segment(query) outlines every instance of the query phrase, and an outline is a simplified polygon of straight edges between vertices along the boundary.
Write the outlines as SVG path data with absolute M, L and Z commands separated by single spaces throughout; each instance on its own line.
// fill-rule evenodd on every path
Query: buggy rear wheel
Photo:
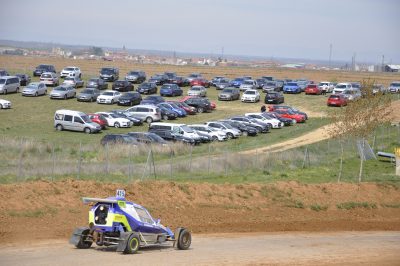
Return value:
M 79 242 L 74 246 L 79 249 L 86 249 L 90 248 L 93 242 L 91 241 L 93 240 L 87 240 L 90 238 L 88 238 L 90 231 L 90 229 L 85 229 L 87 230 L 82 231 Z
M 190 247 L 191 243 L 191 234 L 188 230 L 184 229 L 180 232 L 178 239 L 178 241 L 177 245 L 178 249 L 182 250 L 186 250 Z
M 127 254 L 133 254 L 137 252 L 138 251 L 140 242 L 139 237 L 137 234 L 134 233 L 130 235 L 125 248 L 124 253 Z

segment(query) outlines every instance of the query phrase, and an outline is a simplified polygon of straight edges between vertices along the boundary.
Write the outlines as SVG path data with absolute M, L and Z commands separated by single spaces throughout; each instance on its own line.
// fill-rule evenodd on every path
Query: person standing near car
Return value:
M 261 110 L 262 114 L 264 112 L 266 112 L 266 106 L 264 105 L 261 106 Z

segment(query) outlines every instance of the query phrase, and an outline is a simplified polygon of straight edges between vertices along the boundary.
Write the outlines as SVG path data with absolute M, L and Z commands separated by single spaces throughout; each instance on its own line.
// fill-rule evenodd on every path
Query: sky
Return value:
M 328 60 L 332 44 L 332 60 L 340 60 L 351 61 L 352 56 L 356 55 L 356 61 L 380 63 L 384 54 L 386 63 L 400 63 L 400 0 L 170 0 L 165 1 L 159 0 L 71 0 L 65 1 L 43 0 L 0 0 L 0 39 L 23 41 L 33 41 L 106 47 L 125 47 L 133 49 L 142 49 L 172 51 L 180 52 L 222 54 L 239 55 Z

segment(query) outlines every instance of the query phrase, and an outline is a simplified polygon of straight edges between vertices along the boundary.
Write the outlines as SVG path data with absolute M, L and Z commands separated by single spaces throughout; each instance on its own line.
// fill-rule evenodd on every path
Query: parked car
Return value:
M 141 95 L 137 92 L 127 92 L 123 94 L 120 96 L 117 102 L 118 105 L 130 105 L 128 106 L 138 105 L 141 103 L 142 99 Z
M 241 77 L 237 77 L 239 78 L 236 78 L 230 82 L 229 86 L 232 87 L 239 88 L 242 83 L 244 82 L 245 78 Z
M 340 94 L 343 94 L 345 98 L 346 98 L 348 102 L 350 101 L 354 101 L 360 98 L 361 98 L 362 94 L 361 96 L 361 91 L 358 89 L 354 89 L 354 88 L 349 90 L 345 90 Z
M 322 90 L 315 84 L 309 84 L 305 89 L 305 94 L 308 95 L 312 94 L 315 95 L 320 95 L 322 94 Z
M 31 83 L 23 89 L 22 94 L 22 96 L 33 96 L 46 95 L 47 93 L 47 88 L 45 84 L 40 82 L 33 82 Z
M 148 123 L 149 124 L 153 122 L 154 121 L 160 121 L 161 119 L 161 112 L 159 108 L 153 105 L 141 105 L 143 104 L 126 109 L 126 112 L 130 115 L 138 118 Z
M 125 118 L 131 121 L 134 126 L 141 126 L 143 123 L 143 121 L 139 118 L 132 115 L 125 110 L 112 110 L 111 112 L 115 114 L 120 117 Z
M 343 91 L 352 89 L 352 85 L 349 83 L 338 83 L 333 90 L 333 94 L 338 94 L 343 93 Z
M 193 79 L 190 83 L 190 86 L 202 86 L 206 88 L 209 88 L 210 86 L 210 82 L 207 80 L 203 78 L 195 78 L 197 79 Z
M 226 133 L 226 137 L 229 139 L 237 138 L 241 136 L 242 134 L 243 133 L 239 130 L 233 127 L 227 123 L 222 122 L 218 121 L 209 121 L 211 122 L 207 122 L 204 124 L 210 127 L 215 128 L 219 130 L 221 130 Z
M 284 127 L 284 123 L 283 123 L 279 120 L 273 117 L 271 117 L 267 115 L 263 115 L 263 113 L 245 113 L 245 116 L 248 117 L 258 120 L 260 122 L 261 122 L 269 124 L 271 128 L 273 128 L 280 129 L 280 128 Z
M 230 83 L 230 80 L 225 78 L 223 78 L 215 82 L 215 86 L 217 90 L 222 90 L 228 87 L 229 87 Z
M 175 120 L 178 116 L 178 114 L 174 111 L 164 106 L 158 106 L 160 110 L 161 114 L 162 121 L 163 120 Z
M 210 127 L 206 125 L 200 124 L 193 124 L 188 126 L 197 132 L 197 133 L 202 132 L 200 133 L 206 134 L 210 137 L 212 141 L 223 141 L 227 140 L 226 132 L 223 131 L 216 128 Z
M 186 77 L 186 81 L 189 83 L 193 80 L 195 79 L 202 78 L 202 75 L 199 73 L 193 73 L 191 74 Z
M 149 132 L 129 132 L 128 135 L 134 137 L 139 143 L 152 144 L 156 144 L 164 146 L 168 146 L 168 142 L 156 134 Z
M 149 128 L 149 133 L 152 133 L 157 135 L 167 141 L 179 142 L 190 145 L 195 145 L 200 143 L 200 140 L 198 139 L 196 140 L 192 138 L 184 136 L 178 133 L 174 133 L 169 130 L 153 128 Z
M 284 110 L 289 110 L 297 114 L 299 114 L 303 116 L 307 121 L 308 117 L 307 113 L 301 111 L 295 108 L 290 106 L 278 105 L 273 105 L 268 107 L 269 109 L 269 111 Z
M 301 88 L 300 87 L 297 82 L 289 82 L 285 84 L 283 88 L 283 93 L 297 93 L 297 94 L 302 92 Z
M 157 85 L 155 83 L 145 82 L 138 86 L 137 91 L 138 92 L 141 94 L 156 94 L 158 90 Z
M 388 88 L 386 88 L 381 84 L 373 84 L 372 87 L 372 91 L 371 89 L 372 95 L 381 94 L 386 94 L 388 92 Z
M 206 98 L 195 97 L 189 96 L 191 97 L 185 97 L 178 101 L 184 102 L 188 105 L 194 107 L 198 113 L 209 112 L 213 111 L 212 110 L 211 104 L 206 100 L 204 99 Z
M 134 86 L 129 81 L 125 80 L 116 80 L 118 81 L 114 81 L 112 85 L 112 90 L 118 91 L 121 92 L 133 91 L 134 90 Z
M 6 70 L 2 69 L 0 69 L 0 77 L 7 76 L 9 76 L 9 74 Z
M 19 78 L 20 82 L 20 86 L 24 86 L 28 85 L 31 81 L 31 77 L 29 75 L 25 74 L 22 74 L 18 73 L 20 74 L 15 74 L 15 76 L 17 76 Z
M 139 70 L 136 70 L 128 72 L 126 76 L 125 75 L 125 80 L 126 80 L 132 83 L 141 83 L 145 81 L 146 79 L 146 75 L 144 71 Z
M 63 109 L 55 111 L 54 120 L 54 126 L 57 131 L 67 130 L 76 131 L 81 131 L 87 133 L 87 134 L 99 132 L 101 131 L 101 127 L 99 124 L 92 122 L 90 118 L 84 113 L 78 111 L 68 110 Z
M 59 80 L 58 76 L 54 73 L 50 72 L 44 72 L 40 77 L 40 82 L 41 82 L 47 85 L 52 86 L 58 86 L 59 84 Z
M 327 106 L 340 106 L 340 107 L 348 105 L 347 104 L 347 100 L 343 94 L 334 94 L 330 95 L 327 101 Z
M 188 86 L 191 84 L 185 80 L 182 76 L 176 76 L 174 77 L 169 79 L 169 83 L 179 85 L 177 86 L 183 87 Z
M 244 80 L 239 87 L 241 91 L 245 91 L 250 89 L 251 90 L 257 90 L 257 86 L 256 81 L 252 80 Z
M 11 102 L 7 100 L 1 99 L 0 100 L 0 109 L 10 109 L 11 107 Z
M 117 103 L 119 99 L 122 95 L 120 92 L 116 91 L 112 91 L 108 90 L 101 93 L 97 98 L 96 102 L 99 104 L 112 104 Z
M 275 91 L 271 91 L 267 93 L 266 94 L 264 100 L 265 103 L 270 104 L 277 104 L 284 103 L 284 95 L 280 92 Z
M 292 119 L 296 121 L 296 123 L 304 123 L 306 120 L 305 116 L 301 114 L 296 113 L 288 109 L 276 109 L 278 110 L 274 110 L 274 111 L 283 117 Z
M 98 89 L 90 88 L 86 88 L 80 92 L 77 96 L 77 101 L 81 101 L 94 102 L 96 101 L 98 96 L 100 95 L 100 91 Z
M 65 77 L 63 84 L 71 85 L 72 86 L 76 88 L 79 88 L 84 86 L 84 81 L 78 76 L 67 76 L 69 77 Z
M 233 101 L 234 100 L 239 100 L 240 96 L 240 92 L 239 89 L 232 87 L 227 87 L 222 90 L 222 92 L 220 92 L 218 96 L 218 100 L 222 101 L 225 100 Z
M 269 81 L 274 81 L 275 80 L 274 77 L 270 76 L 262 76 L 261 78 L 266 80 Z
M 304 92 L 306 88 L 309 83 L 309 81 L 307 80 L 302 79 L 298 79 L 296 82 L 300 88 L 301 92 Z
M 91 114 L 87 114 L 90 120 L 95 123 L 99 124 L 101 127 L 101 129 L 106 129 L 107 125 L 107 120 L 100 114 L 95 114 L 89 113 Z
M 190 115 L 194 115 L 197 114 L 196 108 L 192 107 L 193 106 L 190 106 L 184 102 L 174 101 L 169 101 L 167 102 L 173 103 L 180 108 L 181 108 L 186 111 L 186 113 Z
M 87 83 L 86 88 L 94 88 L 100 90 L 106 90 L 108 89 L 108 85 L 103 79 L 97 78 L 91 78 Z
M 154 95 L 150 95 L 148 96 L 142 100 L 140 104 L 143 105 L 157 105 L 158 103 L 165 102 L 165 100 L 162 96 Z
M 324 91 L 330 93 L 333 91 L 334 87 L 333 83 L 328 81 L 322 81 L 318 84 L 318 88 L 322 91 Z
M 260 95 L 258 91 L 259 90 L 253 89 L 248 89 L 242 94 L 241 101 L 244 102 L 259 102 L 260 100 Z
M 161 130 L 165 130 L 169 131 L 173 134 L 179 135 L 193 139 L 194 139 L 196 144 L 200 143 L 201 139 L 197 133 L 192 129 L 185 124 L 170 123 L 160 122 L 150 123 L 149 129 Z
M 167 83 L 168 79 L 168 77 L 166 75 L 162 74 L 157 74 L 155 75 L 154 75 L 150 78 L 148 82 L 155 83 L 157 85 L 162 85 L 166 83 Z
M 280 89 L 280 88 L 277 83 L 276 81 L 266 81 L 262 88 L 262 91 L 265 93 L 279 91 Z
M 69 85 L 66 85 L 64 84 L 53 89 L 50 94 L 50 99 L 62 99 L 66 100 L 69 98 L 75 98 L 76 94 L 76 92 L 75 88 Z
M 69 67 L 65 67 L 60 73 L 60 77 L 62 78 L 69 77 L 76 77 L 81 78 L 81 71 L 79 67 L 73 66 L 67 66 Z
M 205 87 L 201 86 L 193 86 L 188 90 L 187 95 L 189 96 L 193 96 L 206 97 L 207 95 L 207 89 Z
M 163 96 L 170 96 L 174 97 L 177 96 L 181 96 L 183 93 L 183 91 L 178 85 L 174 84 L 164 84 L 160 89 L 160 95 Z
M 139 142 L 133 137 L 127 134 L 107 134 L 102 138 L 100 142 L 103 146 L 112 144 L 113 145 L 119 144 L 122 145 L 135 145 L 135 146 L 139 145 Z
M 210 85 L 216 87 L 216 83 L 220 82 L 221 80 L 226 79 L 224 76 L 217 76 L 213 78 L 212 78 L 210 82 Z
M 226 123 L 235 128 L 236 128 L 241 131 L 243 136 L 257 136 L 258 134 L 258 129 L 254 127 L 246 125 L 238 121 L 228 120 L 219 120 L 222 122 Z
M 176 113 L 178 116 L 179 117 L 185 117 L 187 114 L 185 110 L 180 108 L 174 104 L 169 102 L 164 102 L 157 104 L 158 107 L 162 107 Z
M 264 79 L 260 79 L 262 78 L 258 79 L 255 80 L 256 84 L 256 89 L 262 89 L 264 85 L 265 85 L 267 81 Z
M 18 77 L 14 76 L 2 76 L 4 77 L 0 77 L 0 94 L 6 94 L 11 92 L 15 92 L 18 93 L 20 88 L 20 82 Z
M 277 119 L 283 123 L 284 123 L 285 126 L 291 126 L 297 123 L 297 121 L 289 118 L 286 118 L 275 112 L 265 112 L 261 114 L 263 115 L 267 115 L 271 117 L 273 117 Z
M 268 133 L 270 129 L 270 127 L 265 123 L 259 123 L 254 119 L 249 117 L 243 116 L 235 116 L 228 119 L 230 120 L 239 122 L 247 126 L 253 127 L 256 128 L 259 133 Z
M 112 82 L 116 80 L 118 80 L 119 76 L 119 69 L 114 67 L 105 67 L 100 70 L 100 78 L 106 81 L 110 81 Z
M 40 76 L 44 73 L 47 72 L 56 73 L 55 67 L 52 65 L 42 64 L 38 66 L 37 66 L 33 72 L 33 76 L 36 77 L 36 76 Z
M 132 127 L 133 123 L 128 119 L 120 116 L 114 113 L 110 112 L 96 112 L 96 114 L 98 114 L 102 115 L 107 122 L 107 126 L 118 128 L 122 127 L 127 128 L 128 128 Z
M 394 81 L 396 82 L 391 82 L 389 86 L 389 89 L 390 93 L 400 93 L 400 81 Z

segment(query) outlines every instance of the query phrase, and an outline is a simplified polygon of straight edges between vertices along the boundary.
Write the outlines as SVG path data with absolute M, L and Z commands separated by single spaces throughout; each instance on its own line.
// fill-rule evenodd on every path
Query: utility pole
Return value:
M 385 68 L 384 67 L 384 63 L 385 57 L 386 56 L 382 55 L 381 71 L 382 72 L 384 72 Z
M 332 44 L 330 44 L 329 60 L 329 68 L 331 68 L 331 64 L 332 54 Z

